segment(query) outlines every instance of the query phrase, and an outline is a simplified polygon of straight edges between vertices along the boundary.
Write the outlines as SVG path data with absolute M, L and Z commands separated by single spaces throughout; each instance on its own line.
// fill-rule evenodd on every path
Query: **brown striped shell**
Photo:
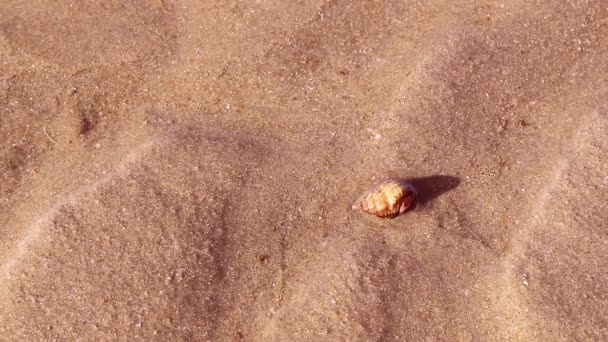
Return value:
M 375 215 L 379 217 L 394 217 L 399 215 L 411 208 L 415 200 L 416 194 L 414 188 L 407 182 L 399 180 L 387 180 L 380 184 L 374 189 L 361 196 L 352 206 L 352 210 L 361 210 L 369 214 Z

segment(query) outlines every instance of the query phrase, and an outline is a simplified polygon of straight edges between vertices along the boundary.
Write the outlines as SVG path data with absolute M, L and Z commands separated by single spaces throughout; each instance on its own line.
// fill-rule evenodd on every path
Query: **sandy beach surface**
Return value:
M 2 0 L 0 8 L 0 341 L 597 341 L 608 340 L 608 1 L 489 1 L 214 0 L 48 1 Z M 351 210 L 352 203 L 371 185 L 387 177 L 409 178 L 420 194 L 415 209 L 395 219 L 381 219 Z

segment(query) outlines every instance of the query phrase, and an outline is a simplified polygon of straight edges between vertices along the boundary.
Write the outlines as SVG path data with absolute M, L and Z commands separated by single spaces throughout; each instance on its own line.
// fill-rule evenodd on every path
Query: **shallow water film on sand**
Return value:
M 8 0 L 0 2 L 0 211 L 0 341 L 79 340 L 228 341 L 608 341 L 608 7 L 605 1 L 326 1 L 224 1 L 164 0 L 35 2 Z M 392 177 L 405 178 L 417 191 L 415 205 L 402 215 L 387 220 L 350 209 L 368 186 Z

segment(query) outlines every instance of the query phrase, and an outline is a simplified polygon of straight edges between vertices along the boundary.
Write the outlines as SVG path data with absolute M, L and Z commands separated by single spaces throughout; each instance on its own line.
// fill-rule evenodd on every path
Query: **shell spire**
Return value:
M 404 181 L 400 180 L 391 179 L 380 183 L 377 187 L 361 196 L 352 206 L 352 210 L 361 210 L 369 214 L 387 218 L 391 217 L 395 217 L 402 214 L 412 207 L 416 197 L 416 192 L 412 185 Z

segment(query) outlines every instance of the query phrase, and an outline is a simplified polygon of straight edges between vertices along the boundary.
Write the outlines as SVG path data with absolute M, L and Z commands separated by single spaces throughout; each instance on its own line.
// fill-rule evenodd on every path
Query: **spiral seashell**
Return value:
M 416 197 L 416 193 L 412 185 L 404 181 L 398 180 L 388 180 L 383 182 L 374 189 L 361 196 L 352 206 L 352 210 L 361 210 L 369 214 L 375 215 L 379 217 L 395 217 L 407 211 L 413 204 Z

